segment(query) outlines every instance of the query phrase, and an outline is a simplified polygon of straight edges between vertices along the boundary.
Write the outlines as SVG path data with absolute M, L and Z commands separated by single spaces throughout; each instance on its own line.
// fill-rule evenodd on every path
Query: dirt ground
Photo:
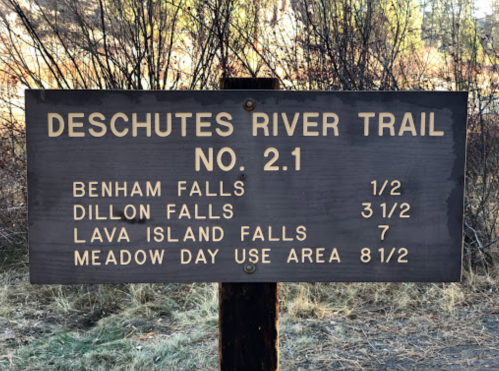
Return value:
M 411 313 L 387 313 L 385 308 L 360 310 L 352 319 L 346 318 L 334 320 L 314 320 L 306 319 L 297 321 L 284 318 L 288 326 L 299 326 L 304 333 L 314 334 L 315 343 L 313 347 L 301 349 L 289 344 L 293 337 L 293 331 L 281 331 L 281 370 L 499 370 L 499 318 L 495 309 L 489 310 L 483 314 L 470 313 L 473 309 L 461 307 L 453 317 L 445 315 L 418 310 Z

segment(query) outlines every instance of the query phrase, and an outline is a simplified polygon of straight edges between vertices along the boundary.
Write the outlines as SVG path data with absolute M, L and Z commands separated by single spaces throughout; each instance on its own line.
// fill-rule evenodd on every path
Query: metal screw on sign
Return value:
M 255 107 L 255 102 L 254 100 L 249 98 L 250 99 L 246 99 L 246 101 L 244 103 L 244 108 L 248 111 L 252 111 Z
M 244 267 L 244 271 L 249 274 L 250 274 L 254 273 L 256 269 L 256 265 L 252 263 L 245 263 Z

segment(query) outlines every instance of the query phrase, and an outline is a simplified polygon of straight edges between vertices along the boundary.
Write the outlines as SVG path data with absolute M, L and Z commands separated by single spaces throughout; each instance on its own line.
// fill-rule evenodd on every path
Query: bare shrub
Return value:
M 1 89 L 0 100 L 0 263 L 17 264 L 24 264 L 27 256 L 27 209 L 26 176 L 25 135 L 24 121 L 20 117 L 21 110 L 14 102 L 17 97 L 16 92 L 18 85 L 15 78 L 9 77 L 0 82 Z
M 465 205 L 465 263 L 468 268 L 475 266 L 487 269 L 499 262 L 498 238 L 499 234 L 499 116 L 495 114 L 488 114 L 478 113 L 469 117 Z
M 181 0 L 135 2 L 131 0 L 60 1 L 32 0 L 29 4 L 16 0 L 0 0 L 0 74 L 1 94 L 0 141 L 0 252 L 21 252 L 26 257 L 26 187 L 23 114 L 18 91 L 20 87 L 78 89 L 216 89 L 220 77 L 239 76 L 265 77 L 272 76 L 279 78 L 283 87 L 304 90 L 466 90 L 470 91 L 469 132 L 465 235 L 465 256 L 467 265 L 489 266 L 496 261 L 497 217 L 497 168 L 498 156 L 497 107 L 499 80 L 499 51 L 493 37 L 497 21 L 490 15 L 482 25 L 473 16 L 472 1 L 435 0 L 422 3 L 416 0 L 383 1 L 361 0 L 297 0 L 280 2 L 228 0 L 185 1 Z

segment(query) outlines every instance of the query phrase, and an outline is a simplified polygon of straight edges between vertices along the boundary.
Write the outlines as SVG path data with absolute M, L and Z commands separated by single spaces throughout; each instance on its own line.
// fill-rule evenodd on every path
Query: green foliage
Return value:
M 46 338 L 42 338 L 21 349 L 18 354 L 19 360 L 14 363 L 13 370 L 69 370 L 73 371 L 100 370 L 123 370 L 182 369 L 187 371 L 199 369 L 215 368 L 212 346 L 208 345 L 209 353 L 199 352 L 194 355 L 188 346 L 203 340 L 204 337 L 196 334 L 190 336 L 179 333 L 173 334 L 165 339 L 142 341 L 126 337 L 131 330 L 124 328 L 107 327 L 103 328 L 99 326 L 84 334 L 63 332 L 54 334 Z
M 40 369 L 44 363 L 46 369 L 61 370 L 85 370 L 102 367 L 114 363 L 119 363 L 124 354 L 133 350 L 133 346 L 129 340 L 124 340 L 126 329 L 114 328 L 98 328 L 84 336 L 74 333 L 63 333 L 51 336 L 47 339 L 40 339 L 34 342 L 28 347 L 24 348 L 19 354 L 21 360 L 15 365 L 21 369 L 25 369 L 27 365 L 39 364 Z
M 421 48 L 423 44 L 421 37 L 422 15 L 420 9 L 420 4 L 419 0 L 389 0 L 383 2 L 383 13 L 387 18 L 386 27 L 389 42 L 393 47 L 397 47 L 402 56 L 406 56 Z

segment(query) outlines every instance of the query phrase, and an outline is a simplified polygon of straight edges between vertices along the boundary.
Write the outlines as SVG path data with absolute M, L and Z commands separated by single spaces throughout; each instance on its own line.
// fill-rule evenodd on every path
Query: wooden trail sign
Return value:
M 361 281 L 459 281 L 461 260 L 467 92 L 323 92 L 257 91 L 26 91 L 29 211 L 30 279 L 32 283 L 202 282 Z

